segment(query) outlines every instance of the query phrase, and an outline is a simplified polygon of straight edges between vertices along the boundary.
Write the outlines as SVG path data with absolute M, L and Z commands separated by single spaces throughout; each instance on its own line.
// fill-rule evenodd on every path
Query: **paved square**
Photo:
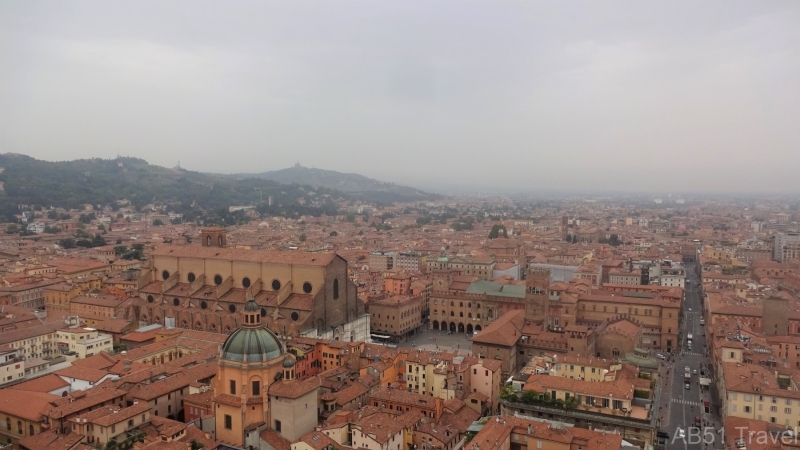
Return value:
M 444 331 L 432 330 L 424 329 L 407 340 L 397 344 L 401 348 L 412 348 L 431 351 L 457 351 L 461 354 L 467 355 L 471 355 L 471 342 L 464 333 L 461 334 L 455 333 L 448 335 L 448 332 Z

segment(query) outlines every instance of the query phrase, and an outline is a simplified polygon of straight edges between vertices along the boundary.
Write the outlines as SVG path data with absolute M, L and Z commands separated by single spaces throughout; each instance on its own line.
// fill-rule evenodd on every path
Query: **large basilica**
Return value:
M 260 314 L 261 322 L 280 335 L 291 336 L 314 331 L 315 335 L 344 340 L 362 340 L 367 338 L 352 325 L 358 321 L 368 321 L 363 304 L 358 300 L 356 287 L 347 276 L 347 261 L 334 253 L 311 253 L 292 251 L 250 250 L 227 248 L 224 230 L 212 229 L 203 231 L 202 245 L 161 245 L 153 252 L 149 269 L 145 269 L 140 280 L 138 317 L 141 323 L 169 325 L 181 328 L 229 334 L 241 325 L 241 312 L 248 298 L 252 296 Z

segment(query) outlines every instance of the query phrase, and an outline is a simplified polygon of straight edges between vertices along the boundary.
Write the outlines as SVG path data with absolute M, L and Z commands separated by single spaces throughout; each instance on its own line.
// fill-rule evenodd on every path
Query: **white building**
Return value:
M 37 234 L 43 233 L 45 229 L 45 224 L 41 222 L 34 222 L 27 225 L 27 230 L 30 232 Z

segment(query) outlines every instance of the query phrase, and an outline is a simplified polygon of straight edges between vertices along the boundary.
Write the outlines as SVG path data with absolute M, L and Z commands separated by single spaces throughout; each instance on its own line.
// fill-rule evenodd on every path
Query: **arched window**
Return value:
M 209 236 L 207 236 L 207 246 L 211 246 L 211 237 Z
M 333 284 L 333 299 L 335 300 L 339 298 L 339 286 L 338 279 L 334 279 Z
M 221 246 L 223 245 L 222 237 L 220 235 L 218 238 L 218 245 Z
M 620 350 L 617 348 L 613 348 L 612 351 L 612 356 L 617 357 L 621 356 L 620 355 Z
M 23 434 L 23 431 L 22 422 L 20 421 L 17 422 L 18 430 L 18 434 Z

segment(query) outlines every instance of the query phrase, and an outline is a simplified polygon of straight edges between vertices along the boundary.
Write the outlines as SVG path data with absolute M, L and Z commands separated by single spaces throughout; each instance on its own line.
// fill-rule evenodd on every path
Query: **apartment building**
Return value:
M 72 431 L 85 437 L 87 443 L 91 445 L 105 445 L 110 441 L 122 438 L 129 432 L 138 428 L 150 421 L 150 408 L 147 404 L 135 402 L 131 407 L 108 406 L 85 412 L 69 419 Z
M 786 262 L 787 255 L 784 251 L 785 247 L 790 244 L 800 243 L 800 233 L 777 233 L 774 235 L 773 252 L 772 256 L 774 260 L 781 262 Z M 791 251 L 788 256 L 792 256 Z
M 44 324 L 11 330 L 6 331 L 0 334 L 0 346 L 7 346 L 7 348 L 15 350 L 19 359 L 24 360 L 35 358 L 41 358 L 54 356 L 62 354 L 57 345 L 57 331 L 66 327 L 78 325 L 78 319 L 74 317 L 70 318 L 63 320 L 45 322 Z
M 598 382 L 538 374 L 529 377 L 516 395 L 517 399 L 529 392 L 533 392 L 533 401 L 525 403 L 512 397 L 501 400 L 501 414 L 508 415 L 519 414 L 570 423 L 581 427 L 589 425 L 595 430 L 619 431 L 627 440 L 635 445 L 649 446 L 654 443 L 656 426 L 647 409 L 633 402 L 635 390 L 649 393 L 649 380 L 618 377 L 611 381 Z
M 609 283 L 613 284 L 624 285 L 641 285 L 641 270 L 627 271 L 623 269 L 617 268 L 612 268 L 609 272 Z
M 782 389 L 778 383 L 775 373 L 758 364 L 747 364 L 736 362 L 724 362 L 720 364 L 722 371 L 722 375 L 718 377 L 717 385 L 723 404 L 724 415 L 758 420 L 789 427 L 800 427 L 800 392 L 795 385 L 793 389 Z
M 90 328 L 70 328 L 66 329 L 61 329 L 54 335 L 54 339 L 57 344 L 58 349 L 63 354 L 72 354 L 81 359 L 95 355 L 101 352 L 111 352 L 113 349 L 113 338 L 109 335 L 99 333 L 96 329 Z

